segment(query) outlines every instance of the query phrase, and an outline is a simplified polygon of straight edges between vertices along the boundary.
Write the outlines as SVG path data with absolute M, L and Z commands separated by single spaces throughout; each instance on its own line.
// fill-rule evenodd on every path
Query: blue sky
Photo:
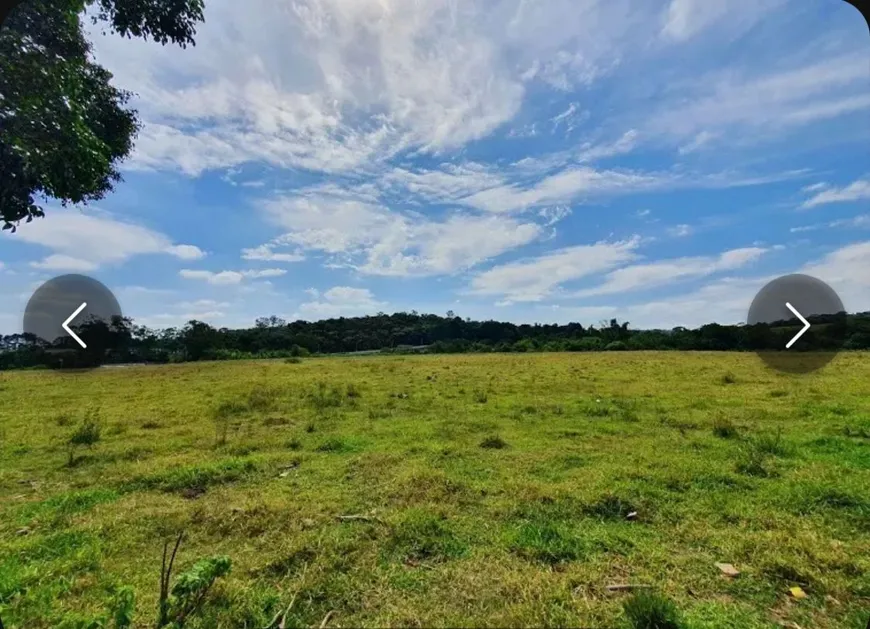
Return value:
M 311 319 L 411 310 L 525 322 L 629 320 L 634 328 L 742 322 L 755 293 L 769 278 L 804 271 L 831 283 L 851 312 L 870 308 L 870 34 L 858 11 L 840 0 L 671 0 L 667 3 L 614 0 L 489 0 L 480 2 L 384 0 L 208 0 L 196 47 L 184 50 L 94 33 L 96 59 L 114 72 L 116 85 L 132 90 L 144 126 L 115 194 L 86 208 L 47 207 L 46 217 L 1 238 L 0 269 L 8 298 L 0 309 L 0 332 L 17 332 L 26 300 L 41 282 L 67 272 L 87 273 L 113 288 L 126 314 L 153 327 L 177 326 L 194 317 L 222 327 L 249 326 L 258 315 Z

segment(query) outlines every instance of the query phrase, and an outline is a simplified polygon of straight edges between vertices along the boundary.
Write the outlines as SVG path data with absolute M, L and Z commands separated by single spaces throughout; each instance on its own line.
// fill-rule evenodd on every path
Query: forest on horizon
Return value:
M 414 312 L 290 322 L 276 316 L 258 318 L 253 327 L 241 329 L 218 328 L 194 319 L 181 328 L 155 329 L 135 324 L 131 318 L 116 318 L 109 324 L 98 321 L 85 322 L 74 329 L 86 342 L 88 350 L 78 350 L 67 336 L 51 345 L 27 333 L 0 336 L 0 369 L 47 367 L 76 367 L 125 363 L 161 363 L 262 358 L 284 358 L 360 352 L 419 352 L 438 353 L 491 352 L 669 350 L 696 351 L 753 351 L 782 349 L 801 326 L 795 321 L 772 324 L 740 325 L 707 324 L 696 329 L 677 327 L 670 330 L 631 329 L 629 322 L 615 319 L 588 328 L 578 323 L 556 324 L 518 324 L 491 320 L 477 321 L 453 315 L 419 314 Z M 844 314 L 809 318 L 813 325 L 801 339 L 800 350 L 870 349 L 870 313 Z

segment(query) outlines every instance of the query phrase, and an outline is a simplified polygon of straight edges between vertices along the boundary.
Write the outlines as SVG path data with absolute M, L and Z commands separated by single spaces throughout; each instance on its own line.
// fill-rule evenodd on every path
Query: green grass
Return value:
M 329 626 L 556 626 L 768 629 L 783 626 L 865 629 L 870 592 L 870 355 L 845 353 L 820 373 L 797 377 L 770 372 L 751 354 L 620 353 L 409 356 L 225 362 L 108 369 L 66 374 L 35 371 L 0 373 L 0 617 L 7 628 L 85 627 L 119 612 L 119 602 L 135 600 L 132 627 L 154 627 L 162 545 L 182 528 L 187 532 L 176 565 L 179 575 L 206 557 L 227 556 L 233 569 L 218 581 L 188 628 L 264 627 L 286 611 L 286 627 Z M 742 574 L 733 580 L 721 575 L 715 562 L 733 563 Z M 647 585 L 637 591 L 609 592 L 608 584 Z M 789 599 L 788 588 L 798 584 L 809 595 L 801 601 Z

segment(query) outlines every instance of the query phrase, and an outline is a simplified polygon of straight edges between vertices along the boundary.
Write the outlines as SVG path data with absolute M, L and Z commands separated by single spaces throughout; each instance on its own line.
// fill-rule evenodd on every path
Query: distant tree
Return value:
M 203 0 L 27 0 L 12 10 L 0 28 L 0 200 L 0 221 L 5 229 L 13 229 L 22 219 L 28 222 L 44 214 L 37 199 L 55 199 L 62 204 L 87 202 L 104 197 L 121 178 L 117 166 L 131 151 L 139 127 L 136 112 L 127 106 L 131 94 L 111 85 L 112 73 L 92 61 L 91 45 L 84 36 L 82 20 L 86 10 L 92 22 L 124 36 L 151 39 L 162 44 L 172 42 L 183 47 L 194 43 L 195 25 L 203 20 Z
M 220 336 L 215 328 L 203 322 L 192 320 L 182 329 L 179 339 L 188 359 L 196 361 L 206 357 L 209 351 L 221 347 Z
M 255 327 L 260 328 L 277 328 L 286 326 L 287 323 L 285 319 L 272 315 L 268 317 L 257 318 L 255 322 Z

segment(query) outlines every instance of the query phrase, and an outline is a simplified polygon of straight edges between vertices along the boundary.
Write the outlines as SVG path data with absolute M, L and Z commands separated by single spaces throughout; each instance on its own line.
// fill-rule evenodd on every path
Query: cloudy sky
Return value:
M 0 306 L 0 332 L 18 332 L 25 303 L 40 282 L 71 271 L 94 276 L 114 290 L 126 314 L 146 324 L 165 328 L 195 318 L 220 326 L 248 326 L 261 314 L 308 319 L 410 310 L 525 322 L 596 322 L 613 316 L 639 327 L 741 322 L 757 289 L 777 275 L 803 270 L 832 284 L 850 311 L 870 309 L 870 38 L 858 10 L 839 0 L 633 0 L 208 0 L 196 47 L 184 49 L 93 33 L 97 60 L 113 71 L 117 85 L 133 91 L 144 127 L 115 194 L 89 207 L 62 209 L 49 204 L 46 217 L 1 238 L 0 269 L 7 299 Z

